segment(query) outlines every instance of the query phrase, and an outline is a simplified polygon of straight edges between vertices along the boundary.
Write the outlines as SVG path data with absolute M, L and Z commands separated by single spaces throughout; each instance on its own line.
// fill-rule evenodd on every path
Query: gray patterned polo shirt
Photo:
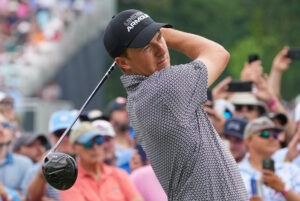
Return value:
M 156 72 L 148 77 L 141 75 L 125 75 L 121 76 L 121 80 L 128 93 L 127 106 L 129 117 L 136 135 L 137 142 L 142 145 L 159 180 L 164 190 L 167 194 L 169 200 L 181 201 L 208 200 L 222 201 L 226 200 L 231 201 L 241 201 L 248 200 L 247 193 L 236 163 L 230 153 L 225 147 L 223 143 L 207 116 L 202 104 L 206 102 L 207 78 L 207 72 L 206 67 L 200 60 L 196 60 L 190 63 L 176 66 L 172 66 Z

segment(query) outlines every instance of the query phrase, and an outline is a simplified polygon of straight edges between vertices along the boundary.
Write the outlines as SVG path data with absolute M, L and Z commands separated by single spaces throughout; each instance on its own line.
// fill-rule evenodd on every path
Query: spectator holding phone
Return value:
M 296 166 L 292 164 L 277 162 L 275 163 L 274 172 L 271 170 L 263 168 L 263 160 L 266 159 L 271 158 L 272 154 L 280 148 L 280 145 L 278 139 L 278 133 L 282 129 L 277 128 L 273 122 L 267 117 L 261 117 L 248 123 L 245 129 L 244 136 L 249 153 L 249 154 L 239 165 L 240 170 L 250 198 L 253 196 L 252 191 L 256 191 L 251 188 L 251 178 L 260 178 L 263 183 L 262 188 L 262 199 L 265 201 L 269 201 L 300 200 L 300 169 Z

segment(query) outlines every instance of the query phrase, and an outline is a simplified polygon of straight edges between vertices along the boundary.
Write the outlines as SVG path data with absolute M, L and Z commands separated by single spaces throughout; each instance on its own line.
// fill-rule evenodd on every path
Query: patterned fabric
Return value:
M 272 157 L 275 161 L 276 162 L 284 162 L 286 154 L 287 154 L 288 150 L 288 148 L 286 147 L 284 148 L 283 148 L 275 152 Z M 292 161 L 291 162 L 291 163 L 297 165 L 300 169 L 300 155 L 299 155 Z M 300 150 L 300 144 L 297 145 L 298 150 Z
M 222 141 L 209 120 L 202 105 L 206 100 L 207 72 L 206 67 L 200 60 L 196 60 L 188 64 L 172 66 L 156 72 L 148 77 L 141 75 L 122 75 L 121 80 L 128 93 L 127 104 L 127 108 L 129 115 L 136 137 L 138 143 L 142 145 L 161 184 L 164 190 L 167 194 L 169 200 L 191 201 L 196 200 L 221 200 L 240 201 L 247 200 L 247 193 L 237 166 L 228 149 L 225 148 Z
M 292 164 L 289 163 L 275 162 L 275 174 L 280 177 L 285 184 L 285 188 L 287 189 L 291 189 L 297 193 L 299 194 L 300 192 L 300 169 L 296 166 Z M 247 156 L 244 160 L 239 163 L 239 166 L 241 173 L 243 179 L 247 189 L 249 198 L 252 196 L 251 182 L 251 178 L 253 177 L 257 178 L 261 178 L 262 174 L 262 173 L 253 169 L 249 161 Z M 266 201 L 284 201 L 286 200 L 282 194 L 281 193 L 277 193 L 271 188 L 263 184 L 262 187 L 263 200 Z

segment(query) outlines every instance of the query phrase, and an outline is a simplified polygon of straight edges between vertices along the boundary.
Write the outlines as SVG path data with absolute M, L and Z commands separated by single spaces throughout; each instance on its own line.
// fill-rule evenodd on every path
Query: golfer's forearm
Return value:
M 195 34 L 188 33 L 176 30 L 175 29 L 163 28 L 161 30 L 169 48 L 171 48 L 181 52 L 185 54 L 191 58 L 192 59 L 196 59 L 200 57 L 213 57 L 214 54 L 219 55 L 214 57 L 217 57 L 223 55 L 227 56 L 229 54 L 228 53 L 222 46 L 215 42 Z
M 38 173 L 29 185 L 27 191 L 27 196 L 29 201 L 40 201 L 45 194 L 46 190 L 46 182 L 45 180 L 40 173 Z
M 217 43 L 203 37 L 193 34 L 187 33 L 172 29 L 163 28 L 161 30 L 166 41 L 168 47 L 174 49 L 183 53 L 189 57 L 194 60 L 197 59 L 203 61 L 207 68 L 208 74 L 208 87 L 218 78 L 225 68 L 229 60 L 230 55 L 222 46 Z

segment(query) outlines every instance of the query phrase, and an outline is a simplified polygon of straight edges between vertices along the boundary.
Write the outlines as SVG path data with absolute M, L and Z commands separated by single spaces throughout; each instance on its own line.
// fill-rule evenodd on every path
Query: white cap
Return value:
M 226 109 L 230 111 L 233 115 L 235 112 L 235 108 L 233 104 L 227 100 L 223 99 L 218 99 L 214 101 L 214 107 L 217 112 L 221 115 L 223 115 L 226 110 Z
M 13 99 L 9 94 L 5 93 L 7 92 L 0 91 L 0 102 L 6 99 L 14 100 Z
M 106 136 L 115 137 L 115 133 L 113 128 L 110 122 L 109 122 L 105 120 L 96 120 L 92 122 L 92 125 L 100 130 L 102 136 Z
M 300 101 L 296 106 L 295 111 L 294 110 L 295 114 L 294 112 L 295 122 L 300 122 Z

